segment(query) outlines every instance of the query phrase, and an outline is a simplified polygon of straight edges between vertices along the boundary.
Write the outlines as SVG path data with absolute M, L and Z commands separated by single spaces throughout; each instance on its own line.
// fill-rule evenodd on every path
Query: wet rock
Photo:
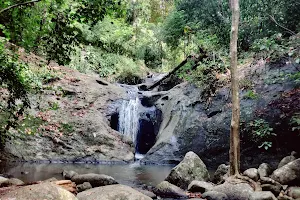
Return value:
M 63 170 L 62 174 L 64 179 L 69 180 L 71 180 L 73 176 L 78 175 L 78 173 L 74 171 L 70 170 L 72 171 L 64 170 Z
M 97 174 L 89 173 L 90 174 L 85 174 L 77 175 L 73 176 L 71 180 L 77 184 L 81 184 L 85 182 L 89 182 L 92 186 L 92 187 L 96 187 L 110 185 L 117 184 L 117 183 L 114 178 L 106 175 L 101 174 Z
M 280 194 L 282 187 L 281 185 L 266 184 L 262 184 L 264 185 L 261 185 L 262 190 L 265 191 L 269 191 L 273 193 L 274 195 L 278 196 Z
M 1 183 L 0 186 L 1 187 L 16 186 L 25 184 L 24 183 L 24 182 L 16 178 L 13 178 L 9 179 Z
M 278 165 L 278 168 L 280 168 L 285 165 L 297 159 L 296 158 L 295 155 L 296 157 L 296 153 L 297 152 L 293 151 L 290 156 L 287 156 L 282 159 Z
M 229 173 L 229 165 L 221 164 L 221 166 L 220 164 L 214 174 L 213 181 L 215 183 L 220 183 L 224 181 L 224 176 Z
M 5 194 L 0 196 L 0 199 L 7 200 L 5 199 L 26 200 L 40 200 L 44 199 L 51 200 L 77 200 L 77 199 L 73 194 L 66 190 L 54 184 L 50 183 L 40 183 L 42 184 L 38 184 L 26 186 L 10 191 L 9 192 Z
M 92 188 L 92 186 L 89 182 L 85 182 L 81 184 L 78 184 L 76 187 L 78 193 L 81 192 L 83 192 L 84 191 Z
M 203 181 L 197 181 L 195 180 L 190 183 L 188 187 L 188 191 L 193 192 L 198 192 L 202 193 L 212 190 L 214 186 L 213 184 Z
M 25 174 L 26 175 L 30 173 L 26 171 L 25 171 L 21 171 L 21 174 Z
M 220 185 L 214 187 L 213 190 L 213 191 L 217 191 L 223 193 L 227 195 L 228 199 L 233 200 L 248 200 L 250 196 L 253 192 L 253 188 L 249 185 L 250 184 L 244 183 L 239 180 L 234 179 L 230 180 L 226 179 L 229 180 Z
M 175 167 L 172 169 L 170 173 L 166 179 L 168 182 L 178 186 L 179 187 L 183 189 L 187 189 L 188 185 L 194 180 L 202 181 L 206 181 L 209 180 L 209 174 L 205 164 L 203 162 L 194 152 L 188 152 L 185 156 L 183 160 Z
M 268 191 L 257 191 L 259 192 L 255 192 L 251 194 L 249 200 L 277 200 L 277 199 L 274 195 L 274 194 Z
M 259 167 L 258 170 L 257 170 L 260 177 L 268 177 L 271 173 L 272 171 L 270 165 L 266 163 L 262 163 Z
M 243 176 L 244 175 L 252 179 L 252 180 L 257 181 L 259 178 L 258 170 L 255 168 L 251 168 L 246 170 L 243 172 Z
M 271 174 L 271 178 L 280 183 L 284 185 L 299 184 L 300 182 L 300 159 L 295 159 L 297 160 L 292 161 L 278 169 L 274 171 L 272 175 Z
M 289 187 L 287 190 L 287 195 L 295 199 L 296 199 L 300 198 L 300 187 Z
M 115 200 L 119 199 L 126 200 L 151 200 L 151 198 L 139 192 L 128 186 L 122 185 L 117 185 L 112 185 L 100 187 L 95 188 L 87 190 L 83 192 L 78 193 L 77 198 L 80 200 Z
M 184 190 L 183 190 L 175 185 L 172 184 L 166 181 L 163 181 L 155 187 L 154 192 L 156 195 L 165 198 L 187 198 L 187 195 Z
M 226 194 L 222 193 L 223 192 L 211 191 L 207 191 L 209 192 L 205 192 L 202 196 L 204 199 L 211 200 L 229 200 Z

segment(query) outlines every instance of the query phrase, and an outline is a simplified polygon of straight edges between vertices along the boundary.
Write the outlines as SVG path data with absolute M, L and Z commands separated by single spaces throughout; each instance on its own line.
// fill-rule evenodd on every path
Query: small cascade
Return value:
M 120 85 L 126 89 L 129 98 L 123 101 L 118 109 L 118 113 L 114 114 L 111 119 L 111 126 L 124 135 L 132 139 L 135 149 L 135 157 L 137 161 L 143 158 L 144 154 L 146 154 L 154 144 L 156 140 L 156 136 L 158 133 L 161 120 L 161 111 L 156 109 L 155 105 L 145 104 L 142 93 L 141 93 L 136 86 Z
M 136 142 L 137 134 L 139 130 L 139 106 L 141 105 L 140 101 L 138 97 L 137 97 L 133 99 L 128 100 L 130 101 L 124 100 L 123 102 L 119 112 L 119 126 L 118 128 L 121 133 L 130 138 L 131 138 L 134 143 L 135 146 L 136 144 Z

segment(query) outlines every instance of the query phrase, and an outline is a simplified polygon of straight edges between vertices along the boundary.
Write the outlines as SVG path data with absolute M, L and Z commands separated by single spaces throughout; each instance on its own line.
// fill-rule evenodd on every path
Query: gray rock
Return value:
M 206 192 L 203 194 L 202 195 L 203 198 L 209 200 L 229 200 L 226 194 L 225 194 L 221 192 L 213 191 L 209 191 L 207 192 Z
M 5 177 L 0 176 L 0 185 L 4 182 L 8 180 L 8 178 L 3 178 Z
M 184 158 L 177 166 L 172 169 L 170 173 L 165 180 L 183 189 L 187 189 L 188 185 L 194 180 L 202 181 L 206 181 L 209 180 L 209 174 L 207 169 L 205 165 L 201 159 L 194 153 L 192 152 L 188 152 L 185 156 Z
M 248 200 L 251 194 L 254 192 L 252 187 L 249 184 L 241 182 L 240 180 L 234 180 L 236 179 L 230 180 L 226 179 L 229 180 L 220 185 L 214 187 L 213 190 L 213 191 L 217 191 L 223 193 L 227 195 L 228 199 L 233 200 Z
M 262 163 L 259 167 L 258 169 L 258 173 L 260 177 L 268 177 L 271 173 L 272 171 L 270 165 L 266 163 Z
M 255 192 L 251 194 L 249 200 L 277 200 L 277 199 L 274 195 L 274 194 L 268 191 L 257 191 L 259 192 Z
M 154 188 L 154 193 L 158 196 L 165 198 L 187 198 L 187 195 L 184 190 L 183 190 L 175 185 L 172 184 L 166 181 L 163 181 Z
M 266 184 L 262 184 L 264 185 L 261 185 L 262 191 L 269 191 L 273 193 L 274 195 L 278 196 L 281 191 L 282 187 L 281 185 Z
M 52 200 L 77 200 L 77 199 L 73 194 L 66 190 L 54 184 L 50 183 L 40 183 L 42 184 L 38 184 L 21 187 L 17 189 L 10 191 L 6 194 L 1 196 L 0 199 L 6 200 L 10 199 L 19 200 L 45 200 L 43 199 Z
M 213 181 L 215 183 L 220 183 L 224 181 L 224 176 L 227 174 L 228 177 L 229 169 L 229 165 L 221 164 L 221 166 L 220 164 L 214 174 Z
M 157 197 L 157 195 L 150 191 L 141 189 L 139 188 L 132 188 L 147 196 L 153 199 L 156 199 Z
M 70 170 L 72 171 L 64 170 L 63 170 L 62 174 L 64 179 L 69 180 L 71 180 L 73 176 L 78 175 L 78 173 L 74 171 Z
M 1 183 L 0 186 L 1 187 L 16 186 L 25 184 L 24 183 L 24 182 L 16 178 L 13 178 L 9 179 Z
M 105 186 L 108 185 L 117 184 L 117 181 L 112 177 L 105 175 L 101 174 L 97 174 L 89 173 L 90 174 L 85 174 L 77 175 L 73 176 L 71 180 L 77 184 L 81 184 L 85 182 L 89 182 L 92 186 L 93 187 Z
M 198 192 L 202 193 L 212 190 L 214 186 L 212 183 L 210 183 L 202 181 L 197 181 L 195 180 L 190 183 L 188 187 L 188 191 L 193 192 Z
M 94 188 L 83 192 L 78 193 L 77 198 L 80 200 L 151 200 L 151 198 L 139 192 L 128 186 L 122 185 L 116 184 L 118 185 L 112 185 Z
M 89 182 L 85 182 L 81 184 L 78 184 L 76 187 L 78 193 L 81 192 L 83 192 L 84 191 L 92 188 L 92 186 Z
M 289 187 L 287 190 L 287 195 L 295 199 L 300 198 L 300 187 Z
M 257 181 L 259 178 L 258 170 L 255 168 L 251 168 L 246 170 L 243 172 L 243 176 L 244 175 L 252 179 L 252 180 Z
M 293 151 L 293 153 L 292 151 L 290 156 L 288 156 L 284 157 L 280 162 L 281 163 L 279 163 L 277 168 L 280 168 L 285 165 L 295 160 L 296 160 L 296 156 L 295 158 L 296 152 Z
M 271 174 L 271 178 L 280 183 L 284 185 L 297 184 L 299 184 L 300 182 L 300 159 L 295 159 L 297 160 L 292 161 L 278 169 L 274 171 L 272 175 Z

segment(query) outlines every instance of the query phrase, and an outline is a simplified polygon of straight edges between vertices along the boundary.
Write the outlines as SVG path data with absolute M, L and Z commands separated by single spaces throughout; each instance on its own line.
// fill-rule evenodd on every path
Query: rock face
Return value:
M 123 185 L 109 185 L 111 186 L 106 186 L 94 188 L 80 193 L 78 193 L 77 198 L 80 200 L 130 200 L 151 200 L 151 198 L 135 190 L 130 187 Z
M 213 189 L 214 185 L 210 183 L 202 181 L 197 181 L 195 180 L 190 183 L 188 187 L 188 191 L 193 192 L 198 192 L 203 193 L 209 191 Z
M 276 170 L 275 170 L 271 176 L 271 178 L 280 183 L 284 185 L 299 184 L 300 182 L 300 158 L 291 162 Z
M 209 180 L 209 174 L 207 169 L 205 165 L 201 159 L 194 153 L 192 152 L 188 152 L 185 156 L 183 160 L 175 167 L 172 169 L 166 180 L 167 181 L 183 189 L 187 189 L 188 185 L 194 180 L 202 181 L 206 181 Z
M 3 194 L 3 192 L 0 196 L 0 199 L 6 200 L 10 199 L 19 200 L 40 200 L 44 199 L 51 200 L 77 200 L 77 199 L 73 194 L 66 190 L 51 183 L 41 183 L 43 184 L 39 184 L 22 187 L 8 192 L 9 193 Z
M 96 187 L 110 185 L 117 184 L 117 183 L 114 178 L 106 175 L 100 174 L 95 174 L 91 173 L 89 174 L 85 174 L 77 175 L 73 176 L 71 180 L 77 184 L 83 184 L 84 182 L 88 182 L 93 186 L 91 187 Z
M 182 83 L 169 90 L 164 96 L 157 100 L 155 104 L 163 113 L 163 119 L 159 133 L 155 144 L 146 155 L 142 161 L 146 163 L 173 163 L 180 162 L 184 156 L 188 151 L 192 151 L 199 155 L 206 164 L 214 168 L 228 160 L 231 111 L 229 93 L 229 87 L 219 88 L 214 96 L 209 101 L 202 96 L 203 89 L 200 89 L 186 83 Z M 248 68 L 239 72 L 241 80 L 247 80 L 253 84 L 253 91 L 257 92 L 258 97 L 252 99 L 247 97 L 247 92 L 252 91 L 246 89 L 240 91 L 241 99 L 241 120 L 246 122 L 246 124 L 259 118 L 264 118 L 273 128 L 278 121 L 278 115 L 288 112 L 287 121 L 281 119 L 279 127 L 289 127 L 288 121 L 291 113 L 299 112 L 300 98 L 299 92 L 295 91 L 296 82 L 288 79 L 281 81 L 273 81 L 278 74 L 278 68 L 261 65 L 254 67 Z M 245 133 L 241 135 L 243 139 L 241 144 L 243 149 L 248 149 L 242 152 L 243 161 L 242 166 L 251 167 L 256 166 L 261 163 L 264 158 L 278 162 L 282 157 L 282 153 L 267 152 L 257 148 L 250 139 L 250 136 Z M 277 136 L 280 143 L 278 147 L 300 148 L 291 141 L 298 140 L 294 134 L 278 133 Z M 280 65 L 281 73 L 292 74 L 297 71 L 290 65 Z M 288 100 L 295 99 L 295 101 L 288 111 L 284 109 L 282 102 L 288 102 Z M 285 97 L 284 93 L 292 92 L 293 94 Z M 254 160 L 253 155 L 259 155 Z
M 287 190 L 287 192 L 288 196 L 289 196 L 295 199 L 299 199 L 300 197 L 300 187 L 289 187 Z
M 247 176 L 255 181 L 257 181 L 259 178 L 258 170 L 254 168 L 249 168 L 251 169 L 248 169 L 242 173 L 246 176 Z
M 108 120 L 110 112 L 115 112 L 109 106 L 111 102 L 116 101 L 121 98 L 126 98 L 126 94 L 124 89 L 118 86 L 107 83 L 106 85 L 96 76 L 83 74 L 65 67 L 59 66 L 55 66 L 55 72 L 61 77 L 50 83 L 44 85 L 39 94 L 30 94 L 31 108 L 29 112 L 31 119 L 36 121 L 29 123 L 39 123 L 43 131 L 25 138 L 21 137 L 16 131 L 13 131 L 15 135 L 14 141 L 7 141 L 5 151 L 19 160 L 45 160 L 77 162 L 119 161 L 130 161 L 134 159 L 132 143 L 125 139 L 117 132 L 111 128 Z
M 154 192 L 156 195 L 165 198 L 187 198 L 187 193 L 186 195 L 185 191 L 178 187 L 166 181 L 163 181 L 155 187 Z

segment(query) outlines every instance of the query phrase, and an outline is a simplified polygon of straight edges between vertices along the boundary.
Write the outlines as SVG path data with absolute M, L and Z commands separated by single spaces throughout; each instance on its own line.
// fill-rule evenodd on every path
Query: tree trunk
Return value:
M 240 13 L 239 6 L 239 0 L 231 0 L 232 19 L 231 36 L 230 46 L 231 68 L 231 79 L 232 101 L 232 118 L 231 122 L 230 143 L 230 175 L 239 175 L 240 159 L 240 138 L 239 133 L 240 113 L 239 90 L 239 84 L 237 72 L 237 50 L 238 30 Z

